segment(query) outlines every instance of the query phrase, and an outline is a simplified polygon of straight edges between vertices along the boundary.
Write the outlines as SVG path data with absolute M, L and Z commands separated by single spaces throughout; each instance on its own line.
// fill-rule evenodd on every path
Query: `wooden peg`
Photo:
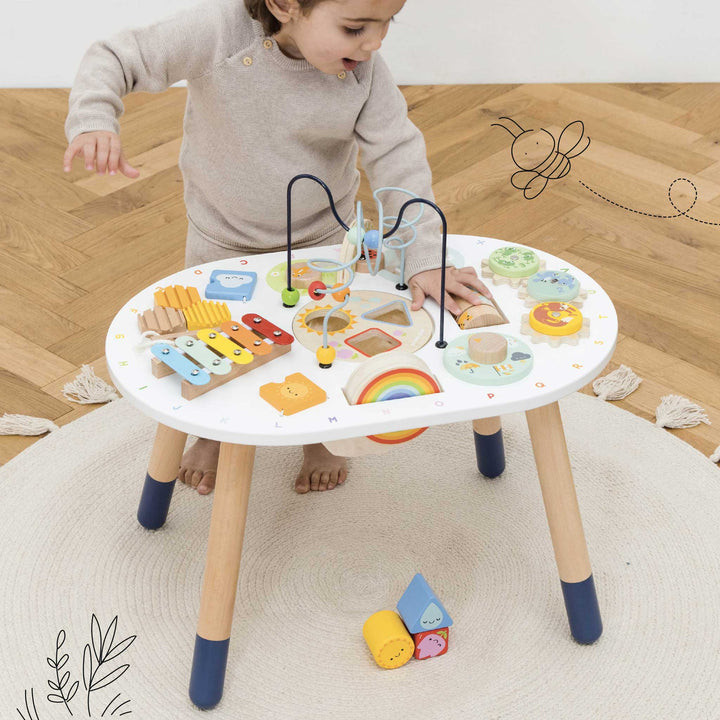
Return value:
M 471 329 L 507 323 L 508 319 L 493 300 L 485 297 L 478 294 L 482 304 L 474 305 L 469 301 L 454 295 L 451 296 L 460 308 L 460 312 L 456 317 L 456 321 L 461 329 Z
M 468 339 L 468 353 L 471 359 L 480 364 L 485 364 L 489 365 L 499 363 L 505 360 L 507 353 L 507 341 L 505 337 L 496 333 L 477 333 L 472 335 Z

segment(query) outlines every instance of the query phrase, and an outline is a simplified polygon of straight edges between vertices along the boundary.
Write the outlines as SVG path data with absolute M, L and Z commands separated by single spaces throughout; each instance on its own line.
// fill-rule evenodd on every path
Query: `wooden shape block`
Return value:
M 216 269 L 212 271 L 210 281 L 205 289 L 205 296 L 209 299 L 218 299 L 247 302 L 251 299 L 257 282 L 257 273 L 247 271 L 225 270 Z
M 156 291 L 154 295 L 155 304 L 161 306 L 181 309 L 202 301 L 197 288 L 190 286 L 177 286 L 169 286 L 163 289 Z
M 366 361 L 350 376 L 344 390 L 347 400 L 352 405 L 403 399 L 442 392 L 441 388 L 425 362 L 414 355 L 400 351 L 389 354 L 382 353 Z M 367 436 L 372 441 L 383 444 L 397 444 L 413 439 L 428 428 L 415 428 L 406 430 L 371 435 Z
M 397 609 L 410 633 L 414 634 L 451 626 L 454 623 L 421 573 L 417 573 L 412 580 L 397 604 Z
M 462 311 L 455 318 L 458 325 L 461 329 L 471 329 L 496 325 L 504 324 L 509 321 L 497 304 L 494 299 L 488 298 L 478 293 L 476 295 L 482 304 L 476 305 L 463 298 L 451 295 Z
M 141 333 L 150 332 L 155 332 L 161 335 L 165 335 L 171 333 L 184 332 L 187 328 L 185 317 L 182 311 L 170 307 L 156 306 L 154 308 L 147 310 L 138 316 L 138 325 Z
M 370 616 L 363 625 L 363 636 L 377 664 L 381 667 L 387 669 L 393 669 L 401 666 L 408 662 L 413 655 L 415 648 L 412 638 L 403 624 L 402 620 L 394 611 L 378 611 Z
M 187 322 L 187 326 L 189 330 L 195 330 L 218 327 L 224 321 L 231 319 L 231 315 L 227 304 L 209 301 L 200 301 L 192 305 L 182 309 Z
M 496 333 L 478 333 L 471 335 L 468 339 L 468 352 L 471 359 L 480 364 L 494 364 L 504 361 L 506 356 L 508 343 L 505 337 Z
M 449 627 L 427 631 L 413 634 L 412 636 L 415 647 L 414 658 L 421 660 L 440 656 L 447 653 L 449 644 Z
M 312 269 L 305 263 L 293 263 L 291 269 L 292 287 L 302 289 L 307 289 L 313 282 L 321 280 L 322 274 L 320 271 Z
M 376 273 L 384 268 L 384 256 L 382 252 L 378 261 L 377 250 L 369 250 L 367 256 L 361 255 L 356 264 L 355 268 L 356 272 L 361 274 Z
M 324 402 L 327 398 L 326 392 L 301 373 L 295 373 L 285 377 L 283 383 L 269 383 L 261 386 L 259 390 L 260 396 L 278 410 L 287 416 L 291 415 Z

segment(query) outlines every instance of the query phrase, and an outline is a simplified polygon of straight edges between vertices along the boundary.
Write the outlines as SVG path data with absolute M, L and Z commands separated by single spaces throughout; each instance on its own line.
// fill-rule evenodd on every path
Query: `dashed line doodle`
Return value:
M 584 123 L 579 120 L 569 123 L 562 131 L 557 141 L 551 133 L 544 129 L 524 129 L 515 120 L 503 115 L 500 119 L 508 123 L 494 123 L 490 126 L 502 127 L 514 137 L 511 147 L 511 155 L 515 164 L 520 170 L 512 175 L 511 182 L 514 187 L 522 191 L 525 199 L 533 199 L 539 196 L 547 186 L 549 180 L 558 180 L 564 177 L 570 172 L 571 166 L 570 160 L 585 152 L 590 144 L 590 138 L 584 136 Z
M 615 206 L 636 214 L 642 215 L 646 217 L 662 219 L 672 219 L 680 217 L 685 217 L 695 222 L 711 226 L 720 226 L 720 222 L 711 222 L 697 218 L 689 214 L 696 203 L 698 198 L 698 193 L 697 188 L 693 182 L 686 178 L 680 177 L 672 181 L 668 187 L 667 192 L 667 198 L 669 203 L 677 212 L 674 214 L 659 214 L 651 213 L 634 209 L 616 202 L 602 195 L 590 187 L 580 180 L 577 181 L 584 187 L 596 196 L 608 203 Z M 687 208 L 683 210 L 679 204 L 683 186 L 688 190 L 688 194 L 692 195 L 692 200 Z M 673 191 L 675 190 L 676 199 L 673 199 Z M 683 183 L 679 187 L 677 183 Z

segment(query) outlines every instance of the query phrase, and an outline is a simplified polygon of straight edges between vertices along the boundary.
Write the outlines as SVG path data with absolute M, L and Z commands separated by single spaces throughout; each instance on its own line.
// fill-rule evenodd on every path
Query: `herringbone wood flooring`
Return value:
M 493 236 L 550 251 L 588 272 L 604 286 L 618 308 L 621 336 L 610 368 L 627 364 L 645 380 L 638 390 L 618 405 L 650 421 L 663 394 L 681 394 L 704 406 L 714 424 L 673 432 L 708 455 L 720 441 L 720 85 L 657 85 L 416 86 L 404 88 L 411 117 L 425 134 L 437 201 L 447 214 L 450 232 Z M 0 412 L 38 415 L 65 424 L 94 408 L 66 402 L 61 391 L 85 363 L 109 381 L 103 359 L 104 336 L 111 318 L 131 295 L 182 265 L 186 225 L 177 160 L 182 129 L 185 89 L 173 89 L 160 95 L 139 94 L 127 98 L 122 134 L 127 157 L 142 173 L 137 181 L 88 175 L 79 162 L 68 176 L 61 171 L 68 91 L 54 90 L 0 90 Z M 563 179 L 550 179 L 539 197 L 528 199 L 510 183 L 517 169 L 510 154 L 511 134 L 491 124 L 508 115 L 526 130 L 544 128 L 557 138 L 568 123 L 581 119 L 592 142 Z M 0 436 L 0 464 L 6 461 L 38 439 Z M 371 208 L 368 185 L 363 183 L 361 198 Z M 571 147 L 567 134 L 559 150 Z

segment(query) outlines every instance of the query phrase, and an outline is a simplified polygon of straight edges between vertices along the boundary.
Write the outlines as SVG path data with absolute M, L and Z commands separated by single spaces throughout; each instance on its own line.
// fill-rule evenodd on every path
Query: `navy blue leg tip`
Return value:
M 229 647 L 229 639 L 221 641 L 208 640 L 196 635 L 189 691 L 190 700 L 201 709 L 210 709 L 216 706 L 222 698 Z
M 572 636 L 580 644 L 592 644 L 601 636 L 603 628 L 593 578 L 591 574 L 586 580 L 575 583 L 567 583 L 561 580 L 563 594 Z
M 159 482 L 147 474 L 145 480 L 136 518 L 143 527 L 154 530 L 163 526 L 167 518 L 174 487 L 176 481 L 166 482 Z
M 475 444 L 477 465 L 479 472 L 484 476 L 488 478 L 494 478 L 499 476 L 505 470 L 505 455 L 502 428 L 492 435 L 482 435 L 473 431 Z

